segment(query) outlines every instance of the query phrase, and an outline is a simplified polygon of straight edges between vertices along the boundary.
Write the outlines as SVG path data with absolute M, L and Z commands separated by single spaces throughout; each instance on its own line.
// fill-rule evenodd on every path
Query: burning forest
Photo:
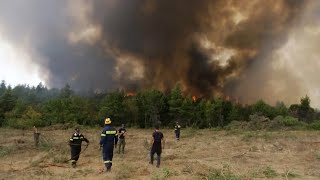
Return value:
M 35 1 L 21 2 L 17 0 L 0 2 L 0 37 L 11 43 L 18 49 L 23 51 L 32 59 L 30 63 L 39 66 L 38 71 L 46 85 L 51 88 L 61 88 L 68 84 L 80 91 L 94 90 L 99 91 L 106 89 L 110 90 L 120 88 L 130 92 L 153 88 L 166 92 L 179 83 L 186 94 L 193 94 L 200 97 L 225 96 L 237 97 L 241 102 L 252 103 L 261 99 L 273 104 L 278 101 L 289 103 L 298 103 L 299 98 L 307 94 L 314 100 L 314 105 L 319 106 L 319 82 L 315 73 L 320 67 L 317 62 L 319 42 L 319 13 L 320 3 L 316 1 L 282 0 L 260 1 L 245 0 L 240 2 L 235 0 L 205 0 L 201 1 L 185 0 L 138 0 L 118 1 L 112 0 L 90 1 L 85 0 L 73 1 Z

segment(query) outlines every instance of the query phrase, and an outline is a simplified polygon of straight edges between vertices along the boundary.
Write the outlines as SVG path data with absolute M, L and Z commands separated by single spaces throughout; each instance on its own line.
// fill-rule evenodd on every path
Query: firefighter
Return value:
M 81 149 L 82 141 L 85 141 L 87 143 L 87 147 L 89 143 L 89 140 L 82 135 L 79 128 L 75 128 L 75 132 L 74 133 L 71 137 L 69 141 L 69 144 L 71 148 L 71 159 L 70 159 L 72 163 L 72 167 L 75 168 L 81 152 Z
M 125 144 L 125 140 L 126 132 L 125 126 L 123 123 L 121 127 L 118 131 L 119 143 L 118 153 L 120 154 L 121 150 L 124 155 Z
M 176 140 L 180 140 L 180 131 L 181 127 L 177 121 L 175 127 L 174 133 L 175 131 Z
M 150 164 L 153 165 L 154 155 L 156 152 L 157 156 L 157 163 L 156 167 L 158 168 L 160 167 L 160 163 L 161 157 L 162 149 L 164 149 L 165 142 L 163 133 L 159 131 L 159 126 L 156 126 L 155 130 L 152 135 L 152 145 L 150 153 Z
M 111 126 L 111 120 L 110 118 L 106 118 L 105 121 L 105 126 L 101 134 L 100 147 L 102 147 L 103 148 L 102 153 L 103 159 L 106 169 L 107 173 L 108 172 L 111 170 L 112 164 L 113 154 L 114 146 L 116 146 L 116 136 L 117 132 L 115 128 Z

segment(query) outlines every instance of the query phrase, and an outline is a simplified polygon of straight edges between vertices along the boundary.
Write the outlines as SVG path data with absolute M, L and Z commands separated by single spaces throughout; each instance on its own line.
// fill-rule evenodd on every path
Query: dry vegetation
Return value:
M 76 169 L 71 168 L 66 162 L 69 158 L 69 148 L 66 142 L 72 133 L 72 129 L 62 130 L 42 129 L 41 145 L 38 149 L 34 148 L 32 130 L 26 130 L 0 129 L 0 179 L 104 179 L 108 176 L 112 179 L 230 179 L 264 179 L 268 178 L 281 179 L 320 179 L 320 143 L 312 143 L 320 140 L 320 133 L 313 131 L 278 131 L 274 132 L 262 131 L 219 131 L 186 129 L 182 130 L 182 137 L 180 141 L 175 141 L 173 130 L 163 130 L 167 142 L 163 155 L 161 167 L 157 168 L 148 164 L 149 158 L 148 144 L 153 130 L 128 129 L 126 155 L 115 154 L 112 172 L 108 174 L 98 172 L 104 167 L 98 145 L 100 129 L 88 129 L 83 128 L 82 132 L 91 142 L 89 147 L 82 153 Z

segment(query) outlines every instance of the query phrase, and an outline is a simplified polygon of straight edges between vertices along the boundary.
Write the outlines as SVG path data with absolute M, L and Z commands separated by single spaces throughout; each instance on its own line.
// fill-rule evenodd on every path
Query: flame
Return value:
M 136 93 L 134 92 L 129 92 L 125 95 L 128 97 L 131 97 L 136 95 Z
M 196 96 L 192 96 L 193 102 L 196 102 L 197 98 Z

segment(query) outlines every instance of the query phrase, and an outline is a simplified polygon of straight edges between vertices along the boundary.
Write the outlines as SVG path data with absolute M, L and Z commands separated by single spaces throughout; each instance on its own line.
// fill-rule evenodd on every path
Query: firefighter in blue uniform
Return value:
M 80 132 L 80 129 L 78 128 L 76 128 L 74 133 L 69 140 L 69 144 L 71 148 L 71 157 L 72 167 L 75 168 L 81 152 L 81 149 L 82 141 L 85 141 L 87 144 L 88 145 L 89 143 L 88 139 L 83 136 Z
M 111 125 L 111 120 L 110 118 L 106 118 L 105 121 L 105 126 L 101 134 L 100 147 L 102 147 L 103 148 L 102 153 L 103 159 L 107 172 L 111 170 L 112 164 L 113 155 L 114 145 L 115 147 L 117 142 L 116 138 L 117 130 L 113 127 Z

